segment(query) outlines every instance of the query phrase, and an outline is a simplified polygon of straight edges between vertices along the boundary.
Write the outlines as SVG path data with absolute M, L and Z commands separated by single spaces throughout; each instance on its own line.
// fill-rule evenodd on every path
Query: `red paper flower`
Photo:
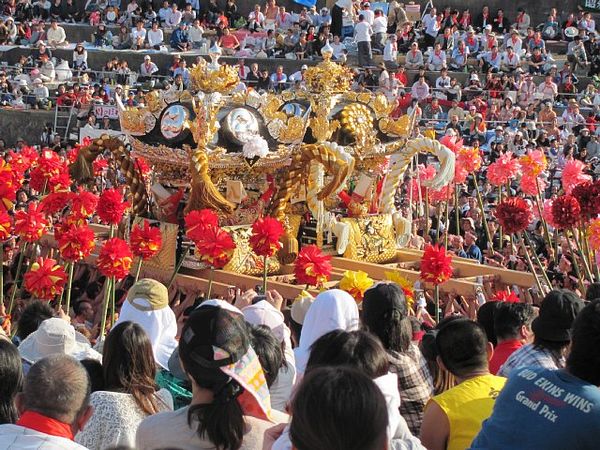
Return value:
M 130 271 L 133 260 L 133 256 L 129 247 L 125 241 L 119 238 L 111 238 L 106 241 L 103 246 L 96 261 L 96 265 L 102 274 L 109 277 L 113 277 L 118 280 L 120 280 L 126 277 Z
M 58 186 L 64 187 L 67 182 L 68 176 L 68 166 L 66 162 L 61 160 L 57 153 L 48 149 L 44 149 L 38 159 L 36 167 L 31 170 L 30 175 L 30 184 L 32 188 L 39 192 L 46 190 L 52 189 Z M 69 181 L 66 187 L 70 186 L 70 178 Z
M 71 210 L 74 216 L 78 219 L 85 219 L 89 217 L 95 213 L 99 200 L 98 196 L 90 192 L 83 190 L 83 188 L 80 188 L 77 194 L 73 196 Z
M 101 195 L 97 207 L 97 214 L 101 221 L 110 225 L 118 225 L 120 222 L 124 213 L 125 209 L 129 207 L 128 202 L 125 202 L 121 193 L 115 189 L 107 189 Z
M 564 190 L 567 194 L 571 194 L 572 189 L 579 184 L 593 180 L 591 176 L 583 173 L 586 166 L 584 162 L 577 160 L 568 160 L 565 165 L 562 172 L 562 185 Z
M 102 158 L 96 158 L 93 162 L 93 170 L 94 176 L 98 177 L 101 176 L 104 171 L 104 170 L 108 168 L 108 162 L 106 159 Z
M 41 238 L 48 224 L 48 223 L 44 215 L 39 208 L 37 203 L 31 202 L 26 212 L 22 210 L 16 212 L 15 217 L 15 223 L 14 228 L 16 233 L 26 242 L 35 242 Z
M 143 226 L 139 225 L 133 227 L 130 236 L 130 244 L 133 255 L 140 257 L 144 260 L 154 257 L 160 250 L 162 246 L 162 235 L 159 227 L 151 227 L 149 221 L 145 220 L 143 222 Z
M 461 167 L 469 173 L 477 172 L 481 167 L 482 163 L 482 159 L 479 150 L 475 148 L 471 147 L 462 147 L 457 151 L 456 158 L 456 165 Z
M 555 199 L 552 204 L 552 215 L 554 223 L 558 229 L 572 228 L 578 221 L 581 213 L 581 208 L 576 198 L 570 195 L 563 195 Z
M 429 199 L 430 203 L 434 205 L 439 203 L 444 202 L 452 198 L 454 191 L 454 185 L 447 185 L 437 190 L 431 190 L 433 189 L 428 190 Z
M 512 291 L 511 290 L 508 294 L 506 290 L 503 290 L 495 292 L 494 296 L 492 300 L 494 301 L 498 301 L 508 303 L 518 303 L 520 302 L 520 298 Z
M 554 200 L 552 199 L 548 199 L 546 200 L 545 200 L 543 205 L 542 216 L 548 224 L 555 228 L 558 228 L 554 220 L 552 209 Z
M 230 234 L 225 231 L 221 228 L 217 226 L 209 226 L 204 229 L 202 238 L 195 242 L 196 246 L 196 250 L 200 260 L 204 262 L 215 269 L 221 269 L 228 263 L 233 255 L 235 248 L 235 244 Z
M 23 279 L 25 289 L 38 299 L 46 300 L 50 301 L 56 296 L 62 293 L 66 282 L 67 276 L 64 270 L 54 259 L 39 257 L 31 266 L 30 270 L 25 274 Z
M 135 166 L 142 176 L 144 178 L 146 178 L 149 174 L 151 169 L 146 160 L 142 157 L 138 157 L 140 156 L 134 158 L 134 160 Z
M 252 234 L 249 240 L 250 245 L 255 253 L 259 256 L 268 257 L 273 256 L 282 246 L 279 240 L 284 233 L 284 229 L 282 225 L 277 219 L 270 217 L 256 219 L 252 226 Z
M 585 220 L 597 216 L 600 212 L 600 181 L 596 181 L 595 183 L 589 182 L 584 182 L 573 187 L 571 194 L 576 198 L 580 206 L 581 210 L 580 218 Z
M 418 177 L 411 179 L 410 189 L 412 192 L 412 197 L 415 201 L 419 199 L 420 194 L 422 199 L 425 195 L 425 186 L 424 182 L 432 180 L 436 174 L 436 170 L 434 166 L 430 165 L 424 165 L 420 164 L 418 167 Z M 411 195 L 409 190 L 409 196 Z
M 12 230 L 12 219 L 10 215 L 5 211 L 0 211 L 0 241 L 5 241 L 11 236 Z
M 40 210 L 44 212 L 45 214 L 50 215 L 60 212 L 65 209 L 72 197 L 72 193 L 67 191 L 63 191 L 61 192 L 54 192 L 47 195 L 40 201 Z
M 55 228 L 55 236 L 57 240 L 59 249 L 61 254 L 64 259 L 71 262 L 80 260 L 89 256 L 95 247 L 95 233 L 86 225 L 64 224 Z
M 194 210 L 188 213 L 184 218 L 187 237 L 193 241 L 196 242 L 202 239 L 204 231 L 208 226 L 217 227 L 219 219 L 216 213 L 209 209 L 204 209 L 200 210 Z
M 294 272 L 297 284 L 304 284 L 316 286 L 322 286 L 329 278 L 332 271 L 331 256 L 324 254 L 318 246 L 314 245 L 309 245 L 302 248 L 297 257 L 294 264 Z
M 9 152 L 10 160 L 10 164 L 12 168 L 22 176 L 27 170 L 29 170 L 33 163 L 37 163 L 38 154 L 36 150 L 32 147 L 23 147 L 19 152 L 11 151 Z
M 16 178 L 16 174 L 9 164 L 7 164 L 4 160 L 0 159 L 0 209 L 8 210 L 12 209 L 16 200 L 16 192 L 20 186 L 20 182 Z
M 496 161 L 488 166 L 487 177 L 491 184 L 497 186 L 503 186 L 510 180 L 514 178 L 518 175 L 520 168 L 519 160 L 513 157 L 512 152 L 507 152 L 499 157 Z
M 437 285 L 446 282 L 452 275 L 452 257 L 446 253 L 446 251 L 444 247 L 437 245 L 433 246 L 429 244 L 425 247 L 423 256 L 421 260 L 420 273 L 423 280 Z
M 495 213 L 496 218 L 506 233 L 510 234 L 523 232 L 527 228 L 533 219 L 533 213 L 529 204 L 523 199 L 519 197 L 510 197 L 497 205 Z

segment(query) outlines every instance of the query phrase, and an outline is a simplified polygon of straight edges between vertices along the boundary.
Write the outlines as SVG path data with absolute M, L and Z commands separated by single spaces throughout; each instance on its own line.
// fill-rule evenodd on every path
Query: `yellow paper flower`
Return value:
M 589 242 L 591 248 L 595 251 L 600 251 L 600 219 L 596 219 L 591 221 L 588 227 L 587 231 L 587 235 Z
M 339 284 L 339 288 L 349 293 L 355 300 L 358 303 L 362 302 L 365 291 L 373 285 L 374 280 L 369 277 L 368 274 L 362 271 L 348 271 L 350 270 L 344 272 L 344 274 Z
M 412 308 L 414 301 L 414 292 L 413 283 L 399 273 L 394 271 L 385 271 L 384 274 L 387 280 L 395 283 L 399 285 L 403 291 L 409 308 Z

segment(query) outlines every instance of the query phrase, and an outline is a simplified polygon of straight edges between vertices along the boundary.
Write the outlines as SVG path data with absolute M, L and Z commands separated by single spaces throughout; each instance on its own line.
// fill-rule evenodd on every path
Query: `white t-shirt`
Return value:
M 386 17 L 382 15 L 382 16 L 377 17 L 374 19 L 372 29 L 373 27 L 373 33 L 386 33 L 388 24 L 387 17 Z
M 359 15 L 362 14 L 364 18 L 365 22 L 367 22 L 371 25 L 373 25 L 374 19 L 374 13 L 372 10 L 368 9 L 369 10 L 364 10 L 360 11 Z
M 160 45 L 163 43 L 164 37 L 163 31 L 160 28 L 156 30 L 149 30 L 147 33 L 148 42 L 150 46 Z
M 364 20 L 361 22 L 359 22 L 355 25 L 354 34 L 356 42 L 370 42 L 371 40 L 372 29 L 370 25 Z
M 137 27 L 132 30 L 131 34 L 133 42 L 137 42 L 138 39 L 144 41 L 146 37 L 147 33 L 146 29 L 144 28 L 138 30 L 138 28 Z

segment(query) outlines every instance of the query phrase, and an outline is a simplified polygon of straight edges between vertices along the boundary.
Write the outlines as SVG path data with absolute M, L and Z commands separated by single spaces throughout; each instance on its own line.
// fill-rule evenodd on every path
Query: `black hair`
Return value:
M 88 374 L 90 381 L 90 392 L 93 392 L 105 390 L 105 386 L 103 372 L 102 364 L 98 360 L 86 358 L 80 361 L 86 370 Z
M 502 303 L 497 301 L 488 301 L 479 308 L 477 312 L 477 321 L 484 329 L 487 336 L 488 341 L 492 343 L 495 347 L 497 344 L 497 340 L 496 335 L 494 329 L 494 317 L 497 311 L 502 305 Z
M 6 339 L 0 338 L 0 424 L 13 424 L 19 419 L 14 400 L 17 393 L 22 389 L 23 379 L 23 375 L 22 364 L 19 352 L 16 346 Z
M 156 375 L 156 365 L 151 343 L 145 331 L 139 324 L 128 321 L 124 321 L 112 328 L 106 339 L 103 349 L 103 373 L 106 390 L 121 392 L 125 392 L 132 395 L 137 406 L 146 414 L 154 414 L 158 412 L 158 406 L 155 394 L 157 386 L 154 380 Z
M 362 321 L 369 331 L 376 335 L 381 341 L 386 350 L 390 350 L 398 352 L 403 352 L 407 351 L 412 340 L 412 326 L 407 314 L 408 309 L 403 291 L 396 283 L 381 283 L 366 291 L 364 296 Z
M 600 299 L 600 282 L 594 282 L 596 283 L 591 283 L 588 287 L 586 293 L 586 298 L 584 298 L 588 301 L 592 301 L 598 299 Z
M 182 338 L 179 346 L 179 354 L 184 370 L 199 387 L 211 391 L 214 397 L 211 403 L 191 405 L 188 410 L 188 424 L 197 423 L 197 435 L 201 438 L 208 439 L 218 450 L 236 450 L 240 448 L 246 428 L 243 411 L 236 399 L 243 391 L 243 387 L 236 381 L 227 375 L 219 367 L 206 367 L 197 362 L 200 359 L 212 360 L 214 356 L 213 345 L 196 345 L 187 342 Z M 202 315 L 210 315 L 215 308 L 207 306 L 196 310 L 190 315 L 182 331 L 182 337 L 190 334 L 195 334 L 192 324 L 199 321 Z M 249 344 L 250 338 L 246 323 L 241 319 L 242 324 L 235 324 L 231 318 L 229 325 L 233 327 L 238 326 L 236 340 L 243 347 Z M 222 328 L 221 332 L 226 332 L 217 320 L 209 318 L 211 329 Z
M 86 303 L 91 305 L 91 303 L 90 302 L 86 300 L 82 300 L 75 303 L 73 307 L 74 312 L 77 316 L 81 314 L 82 310 L 81 311 L 82 305 Z
M 484 328 L 478 323 L 469 319 L 462 318 L 457 320 L 451 321 L 440 328 L 436 337 L 436 346 L 438 354 L 447 370 L 459 378 L 467 375 L 474 370 L 488 369 L 487 347 L 488 341 Z
M 582 309 L 575 320 L 572 331 L 571 349 L 566 364 L 567 370 L 573 375 L 595 386 L 600 386 L 600 300 L 594 300 Z
M 531 305 L 523 303 L 501 303 L 500 307 L 496 309 L 493 319 L 494 321 L 494 331 L 497 339 L 507 340 L 508 339 L 518 339 L 520 336 L 520 330 L 522 326 L 530 326 L 534 318 L 534 309 Z
M 49 306 L 47 302 L 43 302 L 39 300 L 32 300 L 24 309 L 18 321 L 17 336 L 22 340 L 38 329 L 41 323 L 46 320 L 55 316 L 53 309 Z
M 334 330 L 322 336 L 313 343 L 305 372 L 308 373 L 318 367 L 327 366 L 347 366 L 356 368 L 373 380 L 388 373 L 389 366 L 387 354 L 380 341 L 367 331 L 360 330 L 352 331 Z
M 270 328 L 264 325 L 255 326 L 248 324 L 250 332 L 251 342 L 252 347 L 257 355 L 263 370 L 267 384 L 270 388 L 275 381 L 276 381 L 279 371 L 283 364 L 284 358 L 283 352 L 280 344 Z
M 298 450 L 379 450 L 385 447 L 387 438 L 386 430 L 388 423 L 388 414 L 385 400 L 380 390 L 369 377 L 350 367 L 319 367 L 305 375 L 292 401 L 289 434 L 293 447 Z

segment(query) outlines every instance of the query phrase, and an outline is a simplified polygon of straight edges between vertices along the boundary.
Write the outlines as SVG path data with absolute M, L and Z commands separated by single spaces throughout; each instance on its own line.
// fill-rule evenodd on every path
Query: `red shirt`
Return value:
M 489 362 L 489 369 L 490 373 L 496 375 L 500 368 L 505 362 L 512 353 L 524 345 L 519 339 L 512 339 L 514 340 L 509 340 L 498 343 L 494 350 L 493 356 Z

